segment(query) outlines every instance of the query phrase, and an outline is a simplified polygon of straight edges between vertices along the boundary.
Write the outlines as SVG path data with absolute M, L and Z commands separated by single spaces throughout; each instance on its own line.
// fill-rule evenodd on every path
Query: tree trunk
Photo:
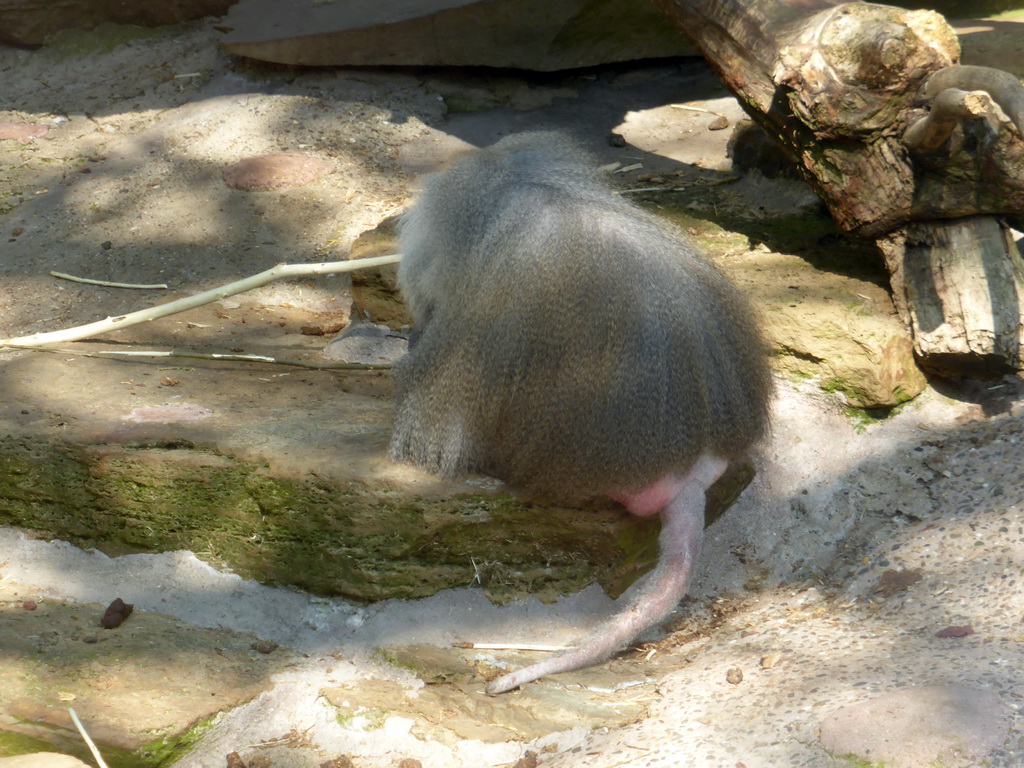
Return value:
M 825 202 L 838 224 L 851 233 L 876 239 L 891 270 L 895 303 L 911 330 L 921 366 L 941 374 L 996 375 L 1021 368 L 1021 312 L 1024 284 L 1020 256 L 991 214 L 1024 214 L 1024 88 L 1012 74 L 984 68 L 958 66 L 959 46 L 955 33 L 937 13 L 829 0 L 654 0 L 704 55 L 755 121 L 776 138 Z

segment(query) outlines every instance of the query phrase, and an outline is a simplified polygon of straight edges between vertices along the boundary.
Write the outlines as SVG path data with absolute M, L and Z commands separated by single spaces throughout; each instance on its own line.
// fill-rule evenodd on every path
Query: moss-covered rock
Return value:
M 789 376 L 815 380 L 823 390 L 841 395 L 848 405 L 858 408 L 890 408 L 920 395 L 927 381 L 915 362 L 910 334 L 895 313 L 881 259 L 870 247 L 842 235 L 831 220 L 813 211 L 801 216 L 758 218 L 742 212 L 740 196 L 729 193 L 728 184 L 715 187 L 697 187 L 674 195 L 658 197 L 657 212 L 683 228 L 728 274 L 761 310 L 766 330 L 775 352 L 774 367 Z M 714 208 L 715 222 L 702 218 L 702 210 Z
M 499 601 L 527 593 L 548 601 L 599 580 L 618 593 L 655 560 L 657 523 L 635 519 L 611 506 L 581 510 L 526 504 L 504 495 L 463 495 L 433 499 L 414 497 L 386 486 L 336 485 L 311 474 L 300 479 L 273 477 L 265 467 L 189 446 L 73 446 L 40 440 L 0 438 L 0 522 L 111 554 L 188 549 L 213 564 L 269 584 L 290 584 L 316 593 L 368 600 L 424 597 L 446 588 L 480 584 L 491 598 Z

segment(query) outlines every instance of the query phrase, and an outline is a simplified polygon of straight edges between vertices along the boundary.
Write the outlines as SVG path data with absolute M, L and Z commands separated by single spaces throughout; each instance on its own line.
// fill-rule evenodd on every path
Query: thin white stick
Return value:
M 697 112 L 713 115 L 719 117 L 724 117 L 723 113 L 711 111 L 707 109 L 678 103 L 674 103 L 669 106 L 672 108 Z
M 252 276 L 188 297 L 124 315 L 108 318 L 88 324 L 57 331 L 45 332 L 0 340 L 0 346 L 17 347 L 40 346 L 69 341 L 75 341 L 175 314 L 262 286 L 280 279 L 351 271 L 399 262 L 401 254 L 362 259 L 308 264 L 281 264 Z
M 556 652 L 566 650 L 566 646 L 526 644 L 489 643 L 457 642 L 452 646 L 467 649 L 494 650 L 518 650 L 531 651 Z
M 394 365 L 390 363 L 369 364 L 365 363 L 317 363 L 258 355 L 219 353 L 197 353 L 173 351 L 145 350 L 98 350 L 85 355 L 87 356 L 100 355 L 113 356 L 158 357 L 169 357 L 241 362 L 258 362 L 323 370 L 373 370 L 390 369 Z M 73 350 L 61 352 L 74 354 Z
M 49 275 L 70 281 L 93 285 L 109 287 L 135 289 L 168 289 L 167 284 L 136 284 L 107 281 L 84 278 L 56 271 L 51 271 Z
M 661 187 L 631 188 L 620 190 L 618 194 L 628 194 L 654 192 L 683 191 L 687 191 L 685 187 L 676 187 L 665 186 Z
M 107 356 L 144 357 L 165 357 L 240 362 L 263 363 L 299 367 L 317 370 L 332 370 L 373 371 L 390 369 L 394 367 L 393 363 L 348 363 L 312 362 L 258 355 L 251 355 L 227 353 L 196 353 L 190 352 L 150 350 L 94 350 L 88 351 L 46 346 L 18 347 L 53 354 L 102 359 Z
M 101 755 L 98 749 L 84 728 L 73 708 L 68 707 L 68 710 L 73 721 L 86 743 L 93 755 L 99 767 L 100 768 L 108 768 Z

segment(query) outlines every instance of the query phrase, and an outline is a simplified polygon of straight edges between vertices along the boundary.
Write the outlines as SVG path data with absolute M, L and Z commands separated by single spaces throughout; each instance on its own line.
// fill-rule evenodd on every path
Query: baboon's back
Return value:
M 561 136 L 519 135 L 457 162 L 433 180 L 403 225 L 403 286 L 416 316 L 418 340 L 396 371 L 399 396 L 391 456 L 448 476 L 473 469 L 491 473 L 522 489 L 567 500 L 639 488 L 669 473 L 683 473 L 704 449 L 729 457 L 746 450 L 766 433 L 771 382 L 763 340 L 746 299 L 680 235 L 610 192 L 589 168 L 578 149 Z

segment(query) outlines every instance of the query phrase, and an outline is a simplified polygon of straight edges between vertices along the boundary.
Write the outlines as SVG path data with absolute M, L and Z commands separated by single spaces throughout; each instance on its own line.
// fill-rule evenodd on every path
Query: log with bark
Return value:
M 957 35 L 939 14 L 865 3 L 825 0 L 653 0 L 704 55 L 754 120 L 776 138 L 846 232 L 875 239 L 891 273 L 895 306 L 910 329 L 921 367 L 939 375 L 997 376 L 1023 368 L 1022 311 L 1024 307 L 1024 268 L 1007 224 L 1024 222 L 1024 87 L 1014 75 L 994 69 L 960 66 Z

